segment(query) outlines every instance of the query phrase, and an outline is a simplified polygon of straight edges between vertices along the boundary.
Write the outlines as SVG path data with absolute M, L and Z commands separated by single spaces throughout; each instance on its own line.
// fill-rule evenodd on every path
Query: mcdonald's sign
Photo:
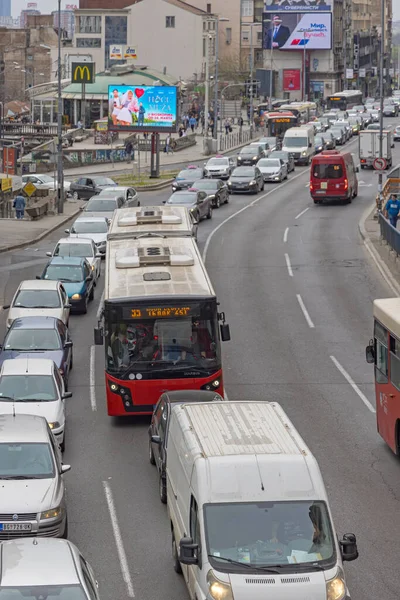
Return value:
M 95 62 L 81 62 L 79 63 L 72 63 L 71 70 L 72 76 L 71 83 L 90 84 L 95 82 Z

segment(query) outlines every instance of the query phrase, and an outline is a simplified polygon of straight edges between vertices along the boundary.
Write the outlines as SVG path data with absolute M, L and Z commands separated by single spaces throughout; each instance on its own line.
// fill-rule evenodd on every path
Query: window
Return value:
M 258 22 L 261 23 L 262 21 L 263 12 L 264 8 L 264 0 L 254 0 L 254 22 Z
M 110 66 L 111 65 L 121 64 L 124 60 L 110 60 L 109 56 L 110 54 L 110 46 L 117 44 L 127 44 L 127 16 L 105 16 L 105 41 L 104 46 L 105 60 L 105 64 Z
M 396 388 L 400 390 L 400 342 L 392 336 L 390 336 L 390 379 L 393 384 Z
M 253 15 L 253 0 L 241 0 L 241 16 L 244 17 L 252 17 Z
M 337 164 L 324 164 L 315 164 L 313 172 L 313 176 L 318 179 L 339 179 L 343 177 L 343 169 L 341 165 Z
M 261 42 L 262 40 L 262 31 L 257 31 L 257 42 Z
M 166 16 L 166 28 L 175 28 L 175 16 Z
M 226 28 L 226 42 L 227 44 L 231 44 L 232 40 L 232 28 L 228 27 L 230 28 Z
M 387 332 L 385 328 L 379 323 L 375 321 L 374 331 L 376 351 L 375 378 L 377 383 L 388 383 L 388 359 L 387 336 Z
M 249 30 L 243 30 L 242 33 L 242 42 L 247 43 L 249 43 L 250 38 L 250 34 Z
M 206 9 L 207 13 L 211 13 L 211 3 L 207 3 L 207 7 Z
M 191 496 L 190 515 L 190 535 L 193 539 L 193 543 L 198 544 L 198 565 L 201 569 L 201 543 L 200 526 L 198 518 L 198 506 L 194 496 Z
M 255 63 L 258 67 L 258 65 L 263 65 L 263 51 L 261 50 L 256 50 L 255 53 Z
M 83 47 L 90 48 L 88 47 L 95 48 L 100 48 L 101 46 L 101 38 L 76 38 L 76 46 L 79 47 Z
M 101 16 L 80 16 L 78 26 L 78 33 L 101 33 Z
M 205 38 L 203 38 L 203 58 L 206 57 L 206 45 L 207 39 Z

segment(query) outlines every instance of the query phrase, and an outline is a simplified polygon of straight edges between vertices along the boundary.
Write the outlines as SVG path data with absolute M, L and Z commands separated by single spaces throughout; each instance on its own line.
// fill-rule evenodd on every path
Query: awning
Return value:
M 107 101 L 109 97 L 105 94 L 85 94 L 85 100 L 88 101 L 102 101 L 100 100 Z M 64 99 L 75 100 L 81 100 L 82 98 L 82 94 L 80 93 L 62 93 L 62 98 Z

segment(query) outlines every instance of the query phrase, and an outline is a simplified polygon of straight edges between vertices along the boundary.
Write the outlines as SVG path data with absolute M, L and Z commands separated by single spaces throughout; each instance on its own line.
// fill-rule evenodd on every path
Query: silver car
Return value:
M 108 228 L 109 224 L 105 217 L 90 217 L 88 218 L 83 216 L 77 219 L 73 224 L 70 229 L 66 229 L 65 231 L 71 239 L 76 239 L 83 238 L 90 239 L 94 242 L 99 253 L 100 253 L 104 256 L 106 252 L 106 247 Z
M 51 431 L 45 417 L 21 414 L 11 415 L 3 413 L 0 417 L 0 480 L 1 484 L 0 505 L 0 541 L 31 536 L 58 537 L 68 537 L 68 526 L 63 475 L 71 469 L 70 465 L 63 465 L 60 448 Z
M 1 543 L 0 564 L 0 598 L 13 598 L 14 600 L 51 599 L 99 600 L 98 585 L 92 568 L 81 554 L 76 546 L 67 540 L 43 539 L 32 540 L 28 538 L 9 541 Z
M 257 166 L 261 172 L 264 182 L 281 182 L 288 177 L 288 172 L 287 165 L 282 159 L 276 158 L 267 158 L 258 160 Z
M 69 237 L 60 239 L 52 252 L 46 252 L 46 256 L 53 257 L 69 257 L 86 258 L 89 263 L 94 276 L 94 281 L 95 285 L 100 277 L 101 271 L 101 260 L 102 256 L 93 240 L 88 238 L 73 238 Z
M 133 187 L 121 186 L 113 186 L 111 187 L 107 187 L 102 189 L 98 196 L 102 198 L 122 198 L 124 206 L 129 207 L 140 206 L 139 198 L 137 191 Z

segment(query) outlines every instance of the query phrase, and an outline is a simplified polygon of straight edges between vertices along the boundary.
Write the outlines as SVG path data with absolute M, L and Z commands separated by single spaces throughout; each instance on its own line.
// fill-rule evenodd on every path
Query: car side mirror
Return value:
M 374 345 L 373 340 L 370 340 L 370 344 L 366 347 L 366 359 L 367 363 L 372 364 L 375 362 L 375 349 Z
M 73 308 L 72 307 L 72 305 L 70 304 L 66 304 L 65 303 L 64 308 L 69 309 Z
M 3 310 L 6 310 L 10 308 L 10 305 L 3 305 Z
M 102 328 L 98 327 L 99 328 L 94 328 L 94 341 L 95 345 L 103 345 L 103 332 Z
M 52 253 L 50 252 L 46 252 L 46 256 L 51 257 L 52 257 Z
M 151 438 L 151 442 L 155 444 L 159 445 L 161 444 L 161 440 L 160 436 L 156 435 L 152 435 Z
M 180 540 L 179 547 L 179 560 L 182 564 L 189 565 L 194 565 L 198 564 L 198 555 L 197 557 L 198 550 L 198 544 L 194 544 L 192 537 L 185 537 Z
M 70 471 L 71 469 L 71 465 L 64 465 L 64 463 L 61 467 L 61 474 L 64 474 Z
M 72 392 L 64 392 L 62 395 L 62 399 L 64 399 L 71 398 L 73 394 Z
M 96 253 L 95 258 L 102 258 L 102 254 L 100 253 Z
M 86 277 L 85 280 L 87 282 L 91 281 L 93 279 L 92 275 L 90 275 Z
M 69 348 L 73 346 L 73 342 L 70 340 L 66 341 L 64 344 L 64 348 Z
M 223 341 L 229 341 L 231 340 L 230 329 L 229 325 L 225 323 L 224 323 L 220 325 L 220 329 L 221 339 Z
M 36 276 L 36 280 L 41 280 L 41 276 L 37 275 Z
M 166 204 L 166 200 L 163 200 L 162 203 L 165 204 Z
M 310 142 L 308 146 L 310 148 L 312 148 L 312 143 Z
M 359 166 L 356 166 L 356 170 L 355 168 L 356 173 L 359 173 L 360 169 L 359 170 Z
M 339 541 L 341 548 L 341 552 L 343 561 L 353 561 L 357 559 L 359 555 L 356 540 L 356 535 L 352 533 L 344 534 L 343 539 Z

